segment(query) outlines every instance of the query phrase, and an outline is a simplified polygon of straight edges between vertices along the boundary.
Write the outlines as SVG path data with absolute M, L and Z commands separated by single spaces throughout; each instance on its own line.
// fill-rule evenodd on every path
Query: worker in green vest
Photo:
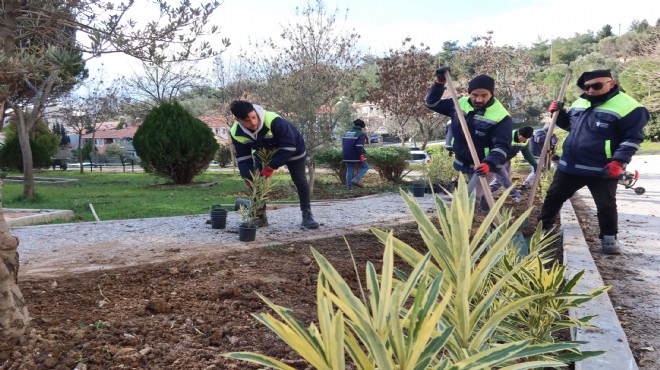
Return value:
M 554 176 L 545 198 L 539 218 L 545 229 L 551 229 L 562 206 L 577 190 L 587 186 L 591 193 L 596 204 L 602 250 L 606 254 L 621 254 L 621 249 L 617 241 L 618 219 L 616 200 L 616 190 L 619 178 L 644 139 L 643 130 L 649 119 L 649 111 L 621 90 L 609 69 L 600 69 L 583 73 L 577 81 L 577 86 L 584 91 L 568 110 L 563 109 L 563 102 L 555 101 L 548 107 L 550 112 L 558 112 L 556 125 L 569 133 L 562 146 L 563 151 Z
M 430 88 L 425 100 L 427 108 L 451 118 L 451 125 L 447 136 L 452 135 L 452 143 L 451 148 L 454 154 L 453 167 L 457 170 L 472 177 L 468 189 L 475 192 L 478 207 L 480 211 L 485 212 L 489 210 L 478 176 L 484 176 L 488 181 L 492 180 L 494 173 L 503 166 L 511 145 L 512 120 L 506 108 L 494 97 L 495 81 L 492 77 L 482 74 L 475 77 L 469 81 L 467 89 L 469 96 L 458 98 L 461 112 L 457 111 L 451 98 L 441 99 L 445 89 L 445 73 L 449 71 L 449 67 L 442 67 L 436 70 L 434 83 Z M 480 163 L 475 166 L 469 147 L 466 136 L 463 132 L 458 114 L 463 114 Z
M 232 141 L 236 152 L 237 162 L 240 174 L 245 180 L 250 180 L 253 169 L 259 169 L 260 175 L 269 178 L 277 168 L 286 165 L 298 194 L 302 216 L 301 227 L 309 229 L 316 229 L 320 225 L 314 220 L 311 210 L 311 198 L 309 185 L 305 173 L 306 147 L 302 136 L 295 126 L 275 113 L 267 111 L 260 106 L 243 100 L 236 100 L 231 103 L 230 109 L 236 120 L 231 130 Z M 253 151 L 261 148 L 268 148 L 277 150 L 268 164 L 260 163 L 258 158 L 253 155 Z M 265 209 L 259 211 L 258 216 L 254 223 L 261 228 L 268 225 Z

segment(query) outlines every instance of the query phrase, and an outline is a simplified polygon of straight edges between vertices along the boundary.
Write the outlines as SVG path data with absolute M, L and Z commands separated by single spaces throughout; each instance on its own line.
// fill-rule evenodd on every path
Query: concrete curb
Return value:
M 5 214 L 10 213 L 36 212 L 40 213 L 29 215 L 13 218 L 7 218 L 6 222 L 9 227 L 27 226 L 31 225 L 48 223 L 55 221 L 71 221 L 74 217 L 73 211 L 69 210 L 32 209 L 3 209 L 1 212 Z
M 572 317 L 580 317 L 596 315 L 590 322 L 596 328 L 579 328 L 571 330 L 572 340 L 589 342 L 578 348 L 583 351 L 607 351 L 603 354 L 575 363 L 575 370 L 639 370 L 636 363 L 624 332 L 607 293 L 605 293 L 577 309 L 568 310 Z M 566 202 L 561 211 L 561 229 L 563 238 L 564 258 L 564 263 L 567 267 L 567 279 L 585 269 L 585 273 L 574 291 L 578 292 L 587 292 L 605 285 L 599 273 L 596 265 L 592 257 L 573 208 L 570 202 Z

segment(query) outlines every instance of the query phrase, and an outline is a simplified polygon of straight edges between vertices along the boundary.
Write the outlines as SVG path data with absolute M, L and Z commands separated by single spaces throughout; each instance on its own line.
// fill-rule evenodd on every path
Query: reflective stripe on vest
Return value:
M 511 145 L 514 146 L 518 146 L 523 147 L 527 145 L 526 141 L 525 143 L 518 142 L 514 139 L 516 139 L 517 130 L 513 130 L 512 133 L 512 140 Z
M 485 114 L 481 115 L 475 114 L 474 119 L 488 124 L 493 125 L 497 124 L 509 115 L 508 111 L 504 107 L 497 99 L 493 98 L 494 101 L 493 104 L 486 108 Z M 470 112 L 474 111 L 474 107 L 469 103 L 469 97 L 462 97 L 458 99 L 459 105 L 461 109 L 464 113 L 466 115 Z M 486 147 L 484 150 L 484 154 L 488 156 L 490 148 Z
M 273 137 L 271 127 L 272 121 L 276 118 L 280 116 L 275 113 L 267 111 L 265 111 L 263 127 L 267 129 L 264 139 L 269 139 Z M 240 135 L 237 135 L 237 131 L 240 125 L 238 122 L 235 122 L 230 131 L 231 136 L 238 142 L 242 144 L 248 144 L 254 141 L 249 137 L 244 136 Z
M 594 112 L 602 112 L 612 114 L 618 119 L 627 115 L 635 109 L 642 106 L 642 105 L 625 93 L 619 92 L 619 93 L 607 101 L 605 103 L 594 108 Z M 572 104 L 571 109 L 582 110 L 590 108 L 591 104 L 587 99 L 580 98 Z
M 494 125 L 498 123 L 510 114 L 508 112 L 504 107 L 495 97 L 492 105 L 486 108 L 485 115 L 474 115 L 475 120 L 477 120 L 488 123 Z M 469 112 L 474 111 L 474 107 L 469 103 L 469 97 L 462 97 L 458 99 L 461 110 L 467 115 Z
M 606 140 L 605 143 L 605 151 L 607 159 L 612 158 L 612 151 L 611 144 L 611 140 Z

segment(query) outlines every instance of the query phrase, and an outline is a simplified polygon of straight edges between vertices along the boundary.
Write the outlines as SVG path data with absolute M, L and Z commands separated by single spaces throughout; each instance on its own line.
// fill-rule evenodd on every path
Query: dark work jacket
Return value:
M 492 166 L 501 167 L 505 160 L 511 145 L 512 120 L 508 114 L 502 116 L 501 111 L 507 112 L 497 99 L 492 98 L 485 109 L 475 110 L 465 97 L 458 101 L 464 103 L 462 110 L 467 112 L 464 116 L 480 162 L 487 162 Z M 470 173 L 474 171 L 474 163 L 454 105 L 452 99 L 441 99 L 445 89 L 444 85 L 433 83 L 426 97 L 425 104 L 431 110 L 450 117 L 451 121 L 450 131 L 453 136 L 452 148 L 455 154 L 454 168 L 464 173 Z M 496 121 L 488 118 L 494 113 L 501 117 Z
M 241 177 L 247 179 L 251 178 L 251 172 L 255 167 L 255 159 L 253 156 L 253 150 L 264 147 L 278 149 L 268 165 L 275 170 L 289 162 L 304 159 L 306 156 L 306 150 L 303 138 L 295 126 L 283 118 L 272 112 L 268 112 L 258 105 L 254 105 L 255 111 L 259 117 L 260 121 L 256 131 L 252 132 L 242 126 L 239 122 L 235 122 L 231 130 L 232 141 L 235 148 L 238 166 Z
M 366 136 L 359 127 L 355 126 L 350 130 L 346 133 L 342 140 L 342 149 L 343 161 L 348 162 L 360 162 L 360 156 L 365 155 L 366 157 L 366 152 L 364 148 L 364 145 L 366 141 Z
M 560 111 L 556 121 L 558 126 L 570 132 L 562 146 L 563 150 L 558 169 L 566 173 L 591 176 L 603 176 L 603 168 L 608 162 L 615 160 L 625 165 L 630 162 L 631 158 L 635 154 L 644 138 L 643 129 L 649 118 L 649 114 L 647 110 L 631 97 L 624 93 L 617 86 L 605 96 L 593 97 L 582 94 L 581 98 L 575 101 L 567 112 Z
M 546 139 L 548 130 L 546 129 L 542 129 L 536 131 L 533 136 L 530 140 L 530 148 L 534 156 L 540 157 L 543 146 Z M 558 140 L 557 135 L 553 133 L 550 143 L 549 152 L 554 154 Z

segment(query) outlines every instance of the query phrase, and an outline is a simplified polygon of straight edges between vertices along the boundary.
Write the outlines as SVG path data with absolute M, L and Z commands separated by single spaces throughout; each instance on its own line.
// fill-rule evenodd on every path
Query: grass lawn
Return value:
M 182 186 L 168 185 L 167 180 L 142 173 L 86 172 L 82 174 L 76 171 L 37 171 L 35 177 L 63 177 L 76 179 L 80 181 L 64 183 L 52 183 L 36 182 L 35 187 L 37 196 L 35 201 L 26 201 L 21 198 L 23 183 L 4 181 L 3 206 L 7 208 L 25 208 L 68 209 L 73 210 L 77 221 L 95 221 L 88 204 L 92 203 L 99 218 L 105 220 L 186 215 L 208 213 L 211 205 L 221 203 L 234 204 L 236 197 L 247 197 L 246 186 L 239 176 L 228 172 L 208 172 L 195 178 L 195 183 L 214 182 L 213 186 Z
M 193 215 L 208 213 L 212 204 L 229 204 L 228 209 L 232 210 L 236 198 L 248 198 L 249 194 L 245 184 L 238 174 L 231 171 L 209 171 L 195 178 L 192 186 L 178 186 L 170 184 L 168 180 L 140 172 L 129 173 L 101 172 L 97 171 L 80 174 L 77 170 L 70 171 L 35 171 L 35 177 L 77 179 L 78 181 L 62 183 L 37 182 L 35 186 L 36 192 L 36 201 L 27 201 L 22 199 L 23 182 L 4 181 L 3 196 L 3 206 L 7 208 L 52 209 L 66 209 L 74 211 L 76 221 L 96 221 L 89 207 L 90 202 L 93 206 L 101 221 L 125 219 Z M 400 184 L 382 183 L 374 173 L 365 176 L 368 186 L 347 191 L 334 174 L 317 172 L 315 176 L 315 187 L 312 199 L 334 199 L 347 198 L 385 192 L 398 192 Z M 288 173 L 277 174 L 273 175 L 276 182 L 272 195 L 273 202 L 298 202 L 297 193 Z M 21 173 L 10 173 L 6 176 L 21 176 Z

